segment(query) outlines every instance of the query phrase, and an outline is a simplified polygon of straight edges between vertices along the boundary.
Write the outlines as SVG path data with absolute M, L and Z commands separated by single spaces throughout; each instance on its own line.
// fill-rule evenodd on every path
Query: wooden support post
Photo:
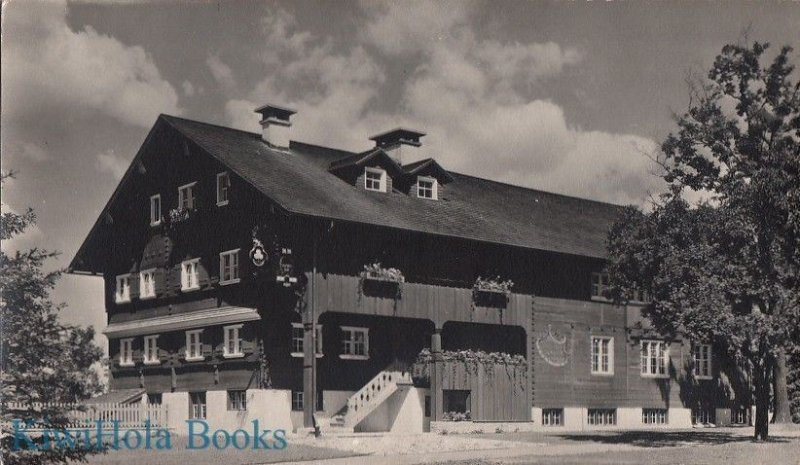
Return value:
M 443 396 L 441 382 L 441 378 L 443 370 L 443 362 L 441 342 L 441 328 L 436 327 L 431 337 L 431 354 L 433 360 L 430 369 L 430 376 L 431 414 L 431 420 L 436 421 L 441 421 L 444 413 Z
M 304 334 L 303 394 L 303 424 L 305 428 L 312 428 L 316 427 L 314 418 L 316 407 L 316 358 L 315 351 L 316 343 L 315 284 L 317 268 L 316 260 L 317 250 L 317 239 L 316 234 L 314 236 L 312 250 L 312 272 L 306 292 L 307 298 L 307 303 L 303 318 Z

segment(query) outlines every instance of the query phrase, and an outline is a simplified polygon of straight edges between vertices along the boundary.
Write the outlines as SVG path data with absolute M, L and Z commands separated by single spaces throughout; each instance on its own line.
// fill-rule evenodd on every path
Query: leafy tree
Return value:
M 0 379 L 2 402 L 0 417 L 2 424 L 2 446 L 5 464 L 30 464 L 65 463 L 70 460 L 82 460 L 87 454 L 86 450 L 46 447 L 40 451 L 19 447 L 15 450 L 13 433 L 10 429 L 11 420 L 31 421 L 32 427 L 60 430 L 67 426 L 68 411 L 63 407 L 48 407 L 40 412 L 32 408 L 11 408 L 10 403 L 29 405 L 35 402 L 56 403 L 76 402 L 99 392 L 102 386 L 92 366 L 101 359 L 102 352 L 93 342 L 94 331 L 60 323 L 58 315 L 65 306 L 52 304 L 49 294 L 60 275 L 60 271 L 48 272 L 43 270 L 46 261 L 58 254 L 48 251 L 35 248 L 10 254 L 0 251 L 0 352 Z M 30 208 L 23 214 L 8 212 L 0 215 L 0 240 L 6 241 L 19 234 L 35 222 L 35 213 Z M 12 175 L 0 174 L 3 183 Z M 39 437 L 35 442 L 38 448 L 44 443 Z
M 798 343 L 800 320 L 800 114 L 800 84 L 792 82 L 791 48 L 785 46 L 769 61 L 766 55 L 768 44 L 755 43 L 751 46 L 725 45 L 705 80 L 692 88 L 688 111 L 676 117 L 678 129 L 663 142 L 659 159 L 668 191 L 655 201 L 651 212 L 645 213 L 631 207 L 613 228 L 609 235 L 610 271 L 617 298 L 624 301 L 637 287 L 649 290 L 654 300 L 645 311 L 657 328 L 667 334 L 683 333 L 693 341 L 713 341 L 751 365 L 757 407 L 755 437 L 767 439 L 772 374 L 785 351 Z M 701 194 L 706 198 L 691 205 L 686 199 Z
M 789 359 L 788 368 L 789 368 L 788 385 L 788 390 L 791 406 L 792 419 L 794 423 L 800 423 L 800 345 L 794 349 L 794 350 Z

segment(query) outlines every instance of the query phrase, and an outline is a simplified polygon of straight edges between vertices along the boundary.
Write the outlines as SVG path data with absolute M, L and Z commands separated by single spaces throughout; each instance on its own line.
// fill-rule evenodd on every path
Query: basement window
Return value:
M 417 197 L 421 198 L 437 200 L 438 198 L 438 183 L 436 179 L 429 177 L 419 176 L 417 179 Z
M 647 424 L 664 425 L 668 423 L 668 413 L 667 409 L 653 408 L 645 408 L 642 412 L 642 420 L 643 424 Z
M 564 412 L 563 408 L 548 408 L 542 410 L 542 426 L 564 426 Z
M 588 409 L 588 424 L 596 426 L 611 426 L 616 425 L 617 421 L 616 413 L 616 409 L 607 409 Z
M 386 171 L 382 169 L 366 167 L 364 179 L 365 184 L 364 186 L 366 190 L 373 191 L 386 192 Z
M 292 391 L 292 411 L 302 411 L 304 408 L 304 391 Z
M 247 398 L 245 390 L 228 390 L 227 393 L 228 400 L 227 405 L 227 411 L 247 411 Z

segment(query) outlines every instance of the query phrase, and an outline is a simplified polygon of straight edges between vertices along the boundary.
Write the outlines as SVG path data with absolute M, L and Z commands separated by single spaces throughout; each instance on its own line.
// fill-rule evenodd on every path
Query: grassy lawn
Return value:
M 287 438 L 287 448 L 280 450 L 256 450 L 250 449 L 238 450 L 231 447 L 223 450 L 219 450 L 212 448 L 201 450 L 186 449 L 187 442 L 185 438 L 173 437 L 172 448 L 168 450 L 110 450 L 106 453 L 88 456 L 88 465 L 120 465 L 143 464 L 174 465 L 237 465 L 325 459 L 353 456 L 355 454 L 345 451 L 320 447 L 315 447 L 303 444 L 293 444 L 291 438 Z

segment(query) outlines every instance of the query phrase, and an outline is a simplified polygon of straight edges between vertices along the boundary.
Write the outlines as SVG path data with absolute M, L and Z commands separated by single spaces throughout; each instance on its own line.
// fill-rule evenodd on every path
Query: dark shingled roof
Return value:
M 289 212 L 298 214 L 374 225 L 433 234 L 590 257 L 606 258 L 606 233 L 621 210 L 621 206 L 535 190 L 451 172 L 452 178 L 439 201 L 426 201 L 398 193 L 383 194 L 365 191 L 347 183 L 328 171 L 331 162 L 347 157 L 357 158 L 364 155 L 292 141 L 289 153 L 271 148 L 261 140 L 260 135 L 162 114 L 161 118 Z

